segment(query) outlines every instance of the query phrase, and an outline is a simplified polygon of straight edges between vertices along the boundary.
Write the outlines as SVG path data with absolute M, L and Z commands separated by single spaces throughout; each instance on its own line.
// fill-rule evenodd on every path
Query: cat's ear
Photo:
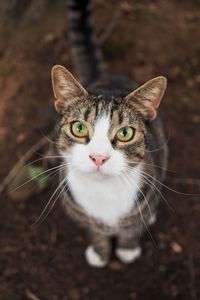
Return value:
M 55 99 L 55 106 L 56 110 L 60 113 L 64 112 L 67 108 L 67 106 L 81 97 L 89 95 L 88 94 L 88 93 L 83 87 L 73 76 L 67 69 L 62 66 L 58 65 L 55 65 L 52 69 L 51 74 L 52 78 L 52 82 Z
M 157 110 L 159 106 L 167 85 L 167 80 L 164 76 L 161 76 L 154 78 L 144 84 L 128 95 L 126 96 L 125 101 L 132 102 L 136 104 L 143 116 L 146 120 L 151 120 L 155 119 L 157 114 Z

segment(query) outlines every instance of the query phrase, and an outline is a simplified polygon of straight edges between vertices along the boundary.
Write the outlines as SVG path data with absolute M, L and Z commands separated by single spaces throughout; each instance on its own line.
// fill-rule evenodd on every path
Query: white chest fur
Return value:
M 78 172 L 71 172 L 67 175 L 70 189 L 71 192 L 75 201 L 85 210 L 87 214 L 98 219 L 108 225 L 113 226 L 117 224 L 120 218 L 127 214 L 133 208 L 136 203 L 137 199 L 137 194 L 141 185 L 141 176 L 139 175 L 141 168 L 140 164 L 136 167 L 137 171 L 135 174 L 129 174 L 125 177 L 118 176 L 108 177 L 99 178 L 93 175 L 82 174 Z

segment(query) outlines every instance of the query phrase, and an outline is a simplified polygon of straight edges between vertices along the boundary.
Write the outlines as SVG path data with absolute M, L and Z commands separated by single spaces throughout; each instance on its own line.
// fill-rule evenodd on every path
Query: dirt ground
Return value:
M 168 208 L 165 202 L 161 200 L 157 223 L 150 229 L 154 242 L 148 233 L 142 239 L 141 243 L 143 251 L 142 257 L 132 265 L 126 266 L 114 261 L 105 269 L 93 269 L 86 264 L 84 257 L 84 250 L 87 245 L 87 239 L 85 233 L 66 217 L 59 203 L 41 226 L 31 227 L 37 218 L 52 194 L 56 186 L 56 182 L 39 196 L 23 200 L 14 200 L 4 195 L 0 198 L 0 300 L 17 300 L 27 299 L 32 300 L 137 299 L 148 300 L 167 299 L 196 300 L 200 299 L 200 206 L 199 195 L 183 195 L 164 189 L 163 194 L 173 209 Z M 118 20 L 116 29 L 103 46 L 106 61 L 110 71 L 127 75 L 141 83 L 157 75 L 165 75 L 168 79 L 168 88 L 160 109 L 168 133 L 170 150 L 169 169 L 174 172 L 168 174 L 166 184 L 172 189 L 191 194 L 200 194 L 199 180 L 200 160 L 200 140 L 199 136 L 200 124 L 200 5 L 199 1 L 169 1 L 157 0 L 151 1 L 127 1 L 129 11 Z M 0 54 L 0 85 L 1 89 L 0 112 L 0 155 L 1 159 L 0 178 L 2 180 L 15 163 L 30 146 L 39 139 L 45 131 L 46 109 L 52 106 L 53 100 L 50 78 L 50 70 L 55 63 L 62 64 L 72 69 L 67 38 L 67 25 L 65 4 L 62 0 L 54 2 L 48 10 L 39 10 L 35 17 L 30 20 L 28 14 L 24 24 L 16 24 L 15 30 L 8 32 L 1 41 Z M 104 1 L 96 0 L 94 17 L 98 35 L 102 34 L 120 5 L 120 1 Z M 44 131 L 37 129 L 39 125 L 44 127 Z

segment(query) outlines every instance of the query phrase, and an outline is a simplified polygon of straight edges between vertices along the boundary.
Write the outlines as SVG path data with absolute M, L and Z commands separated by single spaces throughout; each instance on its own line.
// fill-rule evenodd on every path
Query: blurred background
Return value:
M 167 175 L 166 185 L 175 190 L 194 195 L 182 195 L 164 188 L 162 193 L 170 204 L 171 209 L 162 200 L 159 209 L 158 222 L 150 229 L 154 242 L 148 233 L 142 238 L 143 256 L 129 267 L 114 261 L 105 269 L 93 269 L 86 264 L 83 253 L 88 242 L 85 233 L 67 218 L 61 206 L 57 204 L 46 220 L 39 226 L 31 226 L 40 214 L 56 187 L 53 183 L 43 192 L 36 197 L 30 197 L 14 199 L 8 195 L 2 194 L 0 200 L 0 299 L 5 300 L 25 299 L 36 300 L 129 299 L 140 299 L 144 300 L 167 299 L 196 300 L 200 299 L 200 203 L 199 199 L 200 187 L 200 135 L 200 0 L 194 0 L 114 1 L 94 0 L 94 22 L 108 68 L 111 72 L 127 75 L 141 84 L 157 75 L 165 75 L 168 79 L 168 88 L 162 102 L 160 112 L 163 118 L 168 135 L 168 144 L 170 149 L 169 168 L 172 172 Z M 53 108 L 53 96 L 50 78 L 50 70 L 54 64 L 61 64 L 73 71 L 67 32 L 67 5 L 65 0 L 52 1 L 48 0 L 15 0 L 9 1 L 1 0 L 0 5 L 0 153 L 1 160 L 0 171 L 1 182 L 15 164 L 31 146 L 38 141 L 49 128 L 49 108 Z

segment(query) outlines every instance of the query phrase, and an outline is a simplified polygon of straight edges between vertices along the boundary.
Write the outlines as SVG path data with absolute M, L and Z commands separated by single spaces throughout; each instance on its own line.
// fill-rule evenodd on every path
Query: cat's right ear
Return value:
M 52 83 L 55 99 L 55 106 L 56 110 L 60 113 L 62 113 L 66 111 L 68 105 L 72 103 L 81 97 L 85 97 L 88 96 L 88 93 L 83 87 L 73 76 L 67 69 L 62 66 L 58 65 L 55 65 L 52 69 L 51 73 L 52 79 Z
M 133 103 L 137 106 L 140 112 L 145 119 L 151 121 L 155 119 L 157 115 L 157 111 L 166 88 L 167 84 L 167 79 L 163 76 L 159 76 L 150 80 L 125 97 L 125 101 Z

